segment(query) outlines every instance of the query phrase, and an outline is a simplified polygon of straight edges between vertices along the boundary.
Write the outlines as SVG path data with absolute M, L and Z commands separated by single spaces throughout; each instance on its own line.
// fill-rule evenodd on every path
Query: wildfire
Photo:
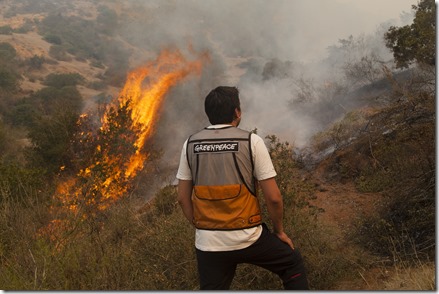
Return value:
M 195 61 L 189 61 L 179 51 L 163 50 L 157 59 L 128 73 L 126 82 L 119 95 L 117 100 L 110 104 L 101 120 L 102 124 L 98 132 L 102 139 L 94 148 L 92 162 L 80 170 L 75 179 L 69 179 L 58 185 L 56 194 L 63 207 L 76 214 L 81 206 L 93 207 L 98 210 L 103 210 L 127 193 L 131 181 L 144 166 L 145 162 L 148 158 L 148 152 L 144 150 L 145 143 L 151 138 L 160 115 L 163 104 L 170 89 L 185 78 L 193 74 L 200 75 L 203 64 L 209 59 L 206 54 L 199 56 Z M 121 146 L 111 146 L 115 141 L 122 141 Z M 129 119 L 119 119 L 125 114 L 129 114 Z M 130 125 L 124 127 L 123 123 L 128 121 Z M 88 117 L 84 115 L 82 119 Z
M 146 141 L 151 137 L 165 97 L 171 87 L 178 83 L 183 78 L 192 73 L 200 74 L 201 72 L 203 59 L 193 62 L 187 62 L 183 56 L 178 52 L 163 51 L 156 62 L 149 64 L 129 74 L 125 85 L 120 94 L 120 101 L 122 105 L 130 100 L 131 116 L 134 124 L 140 128 L 140 134 L 134 144 L 136 151 L 130 159 L 127 170 L 125 172 L 125 177 L 130 178 L 134 176 L 138 170 L 143 169 L 143 164 L 146 159 L 146 155 L 140 152 Z M 149 82 L 147 87 L 143 87 L 143 82 L 148 76 Z

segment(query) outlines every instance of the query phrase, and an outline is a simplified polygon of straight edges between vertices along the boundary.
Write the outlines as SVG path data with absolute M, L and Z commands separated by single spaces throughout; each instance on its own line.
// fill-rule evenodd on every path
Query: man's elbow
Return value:
M 272 193 L 268 195 L 265 195 L 265 200 L 267 204 L 276 205 L 280 205 L 284 202 L 283 201 L 280 191 L 279 193 Z
M 268 179 L 263 181 L 260 181 L 260 185 L 266 202 L 274 205 L 281 204 L 282 202 L 282 196 L 280 191 L 274 178 L 273 178 Z

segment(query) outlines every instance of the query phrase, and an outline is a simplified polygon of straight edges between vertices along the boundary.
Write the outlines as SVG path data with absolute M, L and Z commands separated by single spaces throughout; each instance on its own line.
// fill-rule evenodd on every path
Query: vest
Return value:
M 218 129 L 206 128 L 189 137 L 186 152 L 189 166 L 191 170 L 194 187 L 192 197 L 194 224 L 196 228 L 210 230 L 232 230 L 249 228 L 261 224 L 261 214 L 259 202 L 256 193 L 256 181 L 253 175 L 254 167 L 250 142 L 251 133 L 232 126 Z

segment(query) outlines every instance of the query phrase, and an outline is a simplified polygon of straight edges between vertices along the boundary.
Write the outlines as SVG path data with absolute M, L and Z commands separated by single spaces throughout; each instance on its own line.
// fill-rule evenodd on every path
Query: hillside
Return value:
M 303 254 L 312 290 L 435 290 L 435 173 L 436 67 L 422 47 L 404 51 L 394 44 L 418 44 L 412 40 L 398 43 L 393 38 L 411 36 L 391 27 L 387 27 L 387 44 L 383 43 L 383 32 L 373 36 L 350 37 L 329 48 L 327 59 L 309 65 L 296 60 L 281 60 L 253 46 L 234 47 L 241 42 L 222 34 L 222 27 L 191 4 L 179 5 L 178 1 L 163 2 L 84 0 L 2 0 L 0 4 L 0 213 L 0 288 L 7 290 L 196 290 L 198 286 L 195 257 L 193 253 L 193 229 L 186 221 L 177 203 L 174 181 L 182 143 L 188 135 L 205 125 L 202 97 L 214 84 L 237 84 L 241 92 L 246 126 L 263 136 L 278 174 L 276 179 L 284 199 L 285 228 Z M 233 290 L 276 290 L 282 287 L 276 275 L 249 265 L 241 265 L 232 286 Z M 412 33 L 416 38 L 431 36 L 431 0 L 423 0 L 416 9 L 417 15 L 410 30 L 424 28 L 425 34 Z M 176 21 L 175 13 L 185 13 L 189 16 Z M 392 58 L 386 47 L 399 54 Z
M 110 85 L 104 75 L 112 65 L 110 61 L 103 60 L 104 56 L 97 56 L 105 53 L 99 52 L 101 48 L 90 48 L 97 57 L 85 56 L 67 52 L 55 55 L 49 51 L 56 44 L 47 39 L 47 35 L 41 27 L 40 23 L 49 16 L 59 12 L 63 17 L 62 21 L 79 21 L 77 28 L 73 26 L 71 30 L 81 30 L 82 22 L 86 25 L 88 20 L 94 24 L 99 16 L 101 7 L 105 7 L 109 10 L 125 17 L 129 17 L 136 13 L 130 6 L 123 3 L 112 2 L 104 4 L 98 1 L 92 2 L 79 0 L 69 1 L 67 6 L 62 2 L 41 1 L 37 2 L 27 1 L 13 1 L 9 0 L 0 2 L 0 11 L 6 12 L 0 16 L 0 25 L 6 32 L 0 34 L 0 42 L 6 42 L 12 45 L 17 52 L 18 61 L 23 62 L 35 56 L 39 57 L 44 59 L 42 67 L 28 71 L 25 67 L 20 70 L 23 80 L 20 85 L 23 95 L 42 88 L 41 82 L 50 73 L 77 73 L 83 76 L 87 82 L 83 85 L 77 86 L 85 100 L 104 92 L 114 96 L 118 94 L 123 78 L 119 81 L 116 86 Z M 150 51 L 131 44 L 118 35 L 107 35 L 98 31 L 99 36 L 96 41 L 107 40 L 107 46 L 120 46 L 120 52 L 124 52 L 127 63 L 120 67 L 120 75 L 124 78 L 127 73 L 127 69 L 141 65 L 141 62 L 153 57 L 155 55 Z M 66 42 L 89 42 L 87 35 L 81 36 L 79 31 L 71 31 L 67 28 Z M 97 84 L 105 84 L 104 89 L 95 90 Z M 113 54 L 120 54 L 109 47 L 114 53 L 109 53 L 111 58 L 118 58 Z M 64 34 L 61 30 L 55 34 Z M 62 23 L 58 25 L 66 25 Z

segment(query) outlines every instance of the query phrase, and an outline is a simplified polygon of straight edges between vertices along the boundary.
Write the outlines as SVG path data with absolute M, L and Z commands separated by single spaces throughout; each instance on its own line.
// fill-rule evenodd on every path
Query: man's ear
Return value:
M 235 113 L 234 114 L 235 118 L 240 118 L 241 116 L 241 110 L 237 108 L 235 108 Z

